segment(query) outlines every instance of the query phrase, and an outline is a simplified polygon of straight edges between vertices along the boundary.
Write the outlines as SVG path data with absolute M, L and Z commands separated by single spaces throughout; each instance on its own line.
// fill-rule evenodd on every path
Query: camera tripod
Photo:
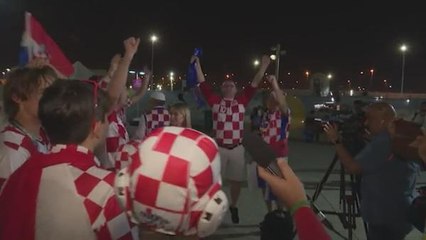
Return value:
M 340 171 L 340 183 L 339 187 L 340 189 L 339 200 L 342 210 L 341 212 L 333 211 L 321 211 L 316 207 L 314 203 L 318 198 L 323 188 L 335 166 L 338 161 L 338 157 L 336 153 L 325 174 L 317 186 L 315 191 L 313 195 L 310 199 L 312 205 L 315 212 L 320 215 L 322 214 L 325 220 L 325 214 L 337 215 L 339 218 L 344 228 L 348 230 L 348 236 L 347 238 L 343 236 L 339 233 L 338 235 L 344 239 L 352 240 L 353 234 L 353 230 L 356 229 L 356 217 L 360 217 L 360 203 L 359 188 L 357 187 L 357 183 L 356 176 L 352 174 L 349 174 L 349 179 L 350 187 L 347 191 L 346 180 L 346 173 L 343 166 L 341 164 Z M 336 233 L 336 231 L 329 226 L 325 225 L 329 229 Z M 366 225 L 364 221 L 364 226 L 367 232 Z

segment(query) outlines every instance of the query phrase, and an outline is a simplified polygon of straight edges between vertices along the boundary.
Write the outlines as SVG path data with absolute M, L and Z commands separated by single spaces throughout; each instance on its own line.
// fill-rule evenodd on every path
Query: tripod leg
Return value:
M 319 196 L 325 183 L 328 179 L 329 176 L 334 168 L 335 165 L 338 159 L 338 157 L 336 153 L 332 161 L 332 162 L 329 166 L 329 167 L 326 172 L 326 173 L 321 180 L 319 184 L 318 184 L 316 189 L 312 197 L 312 202 L 316 201 L 316 200 Z

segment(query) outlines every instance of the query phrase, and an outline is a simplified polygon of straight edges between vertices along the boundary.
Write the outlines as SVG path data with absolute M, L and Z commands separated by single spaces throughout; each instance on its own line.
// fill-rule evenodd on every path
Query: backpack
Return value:
M 292 217 L 289 212 L 281 210 L 275 210 L 270 212 L 265 215 L 263 220 L 260 225 L 260 230 L 261 240 L 290 240 L 294 238 L 295 232 Z

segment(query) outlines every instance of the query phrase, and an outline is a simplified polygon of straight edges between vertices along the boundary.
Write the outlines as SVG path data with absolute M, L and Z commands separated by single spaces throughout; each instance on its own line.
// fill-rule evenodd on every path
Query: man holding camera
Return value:
M 392 105 L 382 102 L 380 103 L 374 103 L 367 107 L 365 124 L 371 135 L 371 141 L 353 158 L 342 143 L 336 126 L 329 124 L 325 125 L 324 130 L 330 140 L 335 146 L 338 157 L 348 173 L 355 174 L 361 174 L 362 178 L 361 185 L 361 215 L 363 219 L 368 225 L 368 239 L 371 240 L 402 240 L 410 232 L 412 228 L 411 224 L 407 221 L 407 210 L 415 195 L 416 174 L 419 169 L 417 164 L 413 161 L 404 161 L 393 155 L 391 145 L 391 137 L 388 129 L 390 125 L 396 118 L 396 113 Z

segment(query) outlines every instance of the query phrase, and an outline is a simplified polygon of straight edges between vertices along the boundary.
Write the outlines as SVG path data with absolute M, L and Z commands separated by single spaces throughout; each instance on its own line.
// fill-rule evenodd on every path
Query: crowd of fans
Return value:
M 194 63 L 200 90 L 213 112 L 213 134 L 209 136 L 191 128 L 191 112 L 185 103 L 179 103 L 167 108 L 165 93 L 147 90 L 151 75 L 149 69 L 145 68 L 146 77 L 140 89 L 129 97 L 126 84 L 130 64 L 139 47 L 139 39 L 129 38 L 124 41 L 124 53 L 113 56 L 108 73 L 100 79 L 95 78 L 86 81 L 60 79 L 48 64 L 34 64 L 13 69 L 8 75 L 3 94 L 5 122 L 0 134 L 0 239 L 201 239 L 214 233 L 229 210 L 233 224 L 238 224 L 240 220 L 238 201 L 244 176 L 245 152 L 242 144 L 245 111 L 270 63 L 269 57 L 263 56 L 258 72 L 238 95 L 235 83 L 228 79 L 221 84 L 221 96 L 214 93 L 202 70 L 200 58 L 191 56 L 190 62 Z M 323 129 L 335 147 L 340 160 L 347 171 L 361 176 L 362 216 L 368 226 L 368 239 L 403 239 L 413 227 L 404 215 L 415 197 L 415 184 L 420 162 L 393 154 L 392 143 L 395 132 L 391 130 L 396 117 L 393 107 L 385 102 L 367 105 L 365 123 L 371 135 L 369 142 L 359 154 L 352 156 L 343 145 L 335 125 L 327 124 Z M 284 92 L 280 88 L 275 77 L 271 74 L 267 78 L 273 90 L 264 96 L 264 107 L 253 115 L 253 128 L 276 153 L 278 166 L 284 178 L 277 177 L 261 167 L 257 168 L 258 177 L 262 180 L 268 211 L 272 211 L 271 199 L 277 203 L 277 208 L 290 213 L 300 240 L 331 238 L 311 208 L 302 183 L 288 164 L 288 138 L 291 115 Z M 142 115 L 135 134 L 127 133 L 125 109 L 149 93 L 149 110 Z M 426 136 L 415 136 L 409 144 L 426 161 Z M 222 176 L 230 185 L 230 195 L 222 191 Z M 413 119 L 421 125 L 424 121 L 417 120 L 425 115 L 423 110 Z

